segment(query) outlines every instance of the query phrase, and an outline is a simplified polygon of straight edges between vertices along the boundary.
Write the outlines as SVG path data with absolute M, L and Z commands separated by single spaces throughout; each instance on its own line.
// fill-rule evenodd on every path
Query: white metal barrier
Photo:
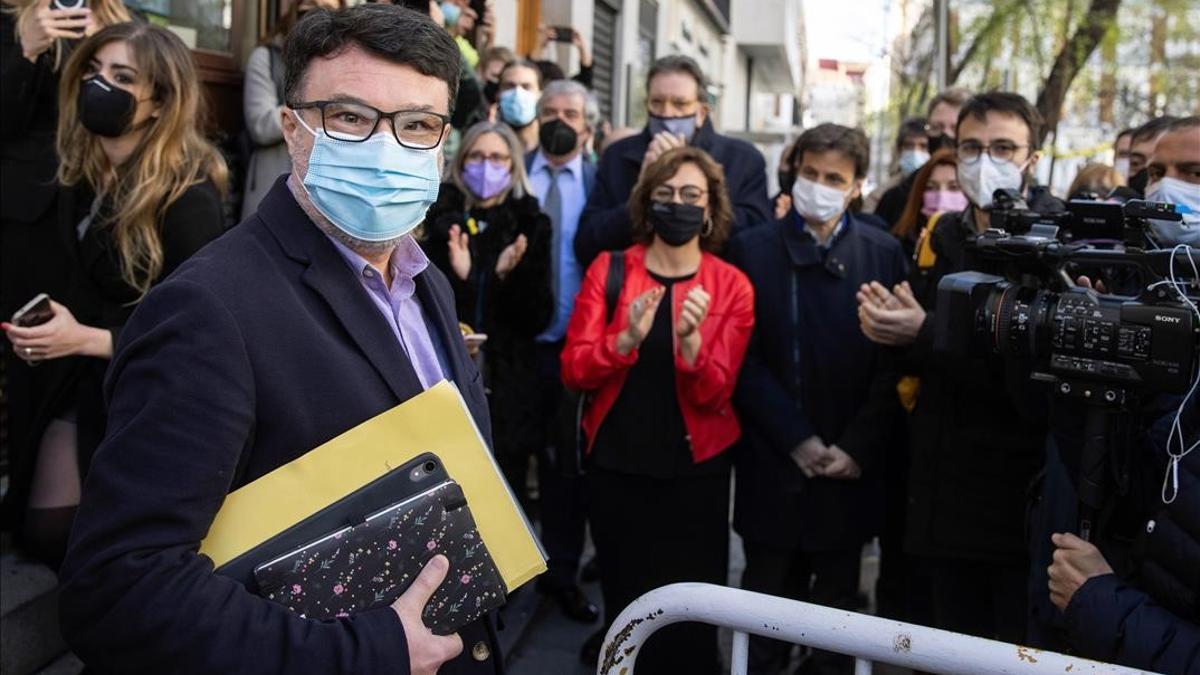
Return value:
M 1068 674 L 1099 673 L 1123 675 L 1146 672 L 1051 652 L 831 608 L 722 586 L 698 583 L 678 583 L 656 589 L 638 598 L 620 613 L 608 631 L 597 668 L 598 675 L 636 675 L 635 664 L 641 646 L 658 628 L 690 620 L 733 629 L 732 675 L 746 674 L 749 634 L 758 635 L 856 657 L 856 675 L 869 675 L 874 661 L 935 673 L 1010 674 Z

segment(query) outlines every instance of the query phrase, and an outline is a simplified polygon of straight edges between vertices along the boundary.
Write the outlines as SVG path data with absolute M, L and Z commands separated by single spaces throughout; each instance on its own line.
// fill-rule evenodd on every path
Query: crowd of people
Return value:
M 570 619 L 597 626 L 579 654 L 595 665 L 607 626 L 638 595 L 676 581 L 729 582 L 730 514 L 745 551 L 744 589 L 857 610 L 863 545 L 878 537 L 881 550 L 876 612 L 891 618 L 1169 672 L 1200 668 L 1200 455 L 1166 453 L 1175 433 L 1189 446 L 1200 434 L 1196 401 L 1165 396 L 1142 409 L 1127 442 L 1141 454 L 1126 469 L 1102 536 L 1087 542 L 1072 535 L 1081 430 L 1024 361 L 948 355 L 934 345 L 939 281 L 968 267 L 969 244 L 990 227 L 995 191 L 1018 191 L 1036 212 L 1062 211 L 1064 203 L 1035 182 L 1044 124 L 1035 106 L 1015 92 L 944 90 L 898 130 L 890 179 L 867 195 L 871 143 L 863 130 L 827 123 L 805 129 L 783 153 L 773 197 L 762 152 L 715 127 L 706 73 L 688 56 L 663 56 L 648 67 L 645 128 L 620 130 L 601 120 L 586 43 L 572 32 L 581 70 L 570 79 L 555 62 L 536 59 L 557 31 L 543 28 L 538 53 L 522 56 L 495 42 L 495 15 L 477 2 L 412 0 L 345 7 L 341 0 L 295 0 L 248 59 L 245 82 L 245 133 L 234 169 L 202 132 L 203 102 L 192 56 L 179 38 L 110 0 L 68 10 L 31 0 L 2 11 L 2 317 L 44 292 L 53 316 L 37 326 L 5 321 L 4 375 L 10 479 L 3 525 L 61 574 L 63 633 L 85 661 L 105 672 L 288 672 L 299 667 L 331 672 L 498 672 L 497 622 L 489 616 L 446 638 L 421 624 L 422 605 L 447 569 L 438 557 L 393 606 L 318 625 L 217 576 L 197 547 L 227 493 L 446 378 L 457 384 L 517 498 L 539 524 L 549 568 L 536 584 Z M 1194 246 L 1200 239 L 1200 117 L 1158 117 L 1116 135 L 1113 164 L 1086 165 L 1063 198 L 1101 200 L 1145 199 L 1182 205 L 1183 221 L 1150 221 L 1145 247 Z M 658 631 L 637 658 L 638 673 L 715 673 L 721 668 L 715 628 L 683 623 Z M 786 673 L 795 646 L 753 638 L 750 673 Z M 849 657 L 812 652 L 805 673 L 850 673 Z M 594 606 L 579 583 L 584 575 L 599 577 L 604 607 Z M 1161 498 L 1156 483 L 1174 470 L 1178 495 Z M 229 205 L 240 205 L 240 223 L 225 227 Z M 1115 280 L 1077 280 L 1103 293 Z M 582 559 L 589 530 L 596 558 Z

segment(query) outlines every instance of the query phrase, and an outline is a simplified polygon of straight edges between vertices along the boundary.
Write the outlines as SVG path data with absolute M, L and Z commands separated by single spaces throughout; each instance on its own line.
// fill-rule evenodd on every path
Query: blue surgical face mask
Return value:
M 444 17 L 444 25 L 452 28 L 456 25 L 461 15 L 461 8 L 452 2 L 447 1 L 439 4 Z
M 530 124 L 536 116 L 536 108 L 539 96 L 532 92 L 520 87 L 515 87 L 501 93 L 499 101 L 499 108 L 502 120 L 511 126 L 518 128 L 522 128 Z
M 1164 247 L 1179 245 L 1200 246 L 1200 186 L 1172 177 L 1164 177 L 1148 186 L 1145 197 L 1147 201 L 1171 203 L 1177 205 L 1177 211 L 1183 214 L 1183 221 L 1173 221 L 1150 219 L 1149 224 L 1155 242 Z
M 400 145 L 390 133 L 380 132 L 362 142 L 349 142 L 330 138 L 323 130 L 315 131 L 305 123 L 298 113 L 292 111 L 299 123 L 315 137 L 303 184 L 314 206 L 335 226 L 354 239 L 374 243 L 397 239 L 409 233 L 422 222 L 429 207 L 436 201 L 440 183 L 440 173 L 437 149 L 415 150 Z
M 902 151 L 898 161 L 898 167 L 904 176 L 911 175 L 928 161 L 930 157 L 929 153 L 918 149 Z
M 690 143 L 696 131 L 697 124 L 695 115 L 679 117 L 666 117 L 649 114 L 648 129 L 651 137 L 665 131 L 677 136 L 682 136 L 685 143 Z

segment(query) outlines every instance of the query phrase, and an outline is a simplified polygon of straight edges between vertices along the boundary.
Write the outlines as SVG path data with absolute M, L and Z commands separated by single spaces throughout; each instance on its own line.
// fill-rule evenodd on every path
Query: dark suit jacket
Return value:
M 803 229 L 803 222 L 793 209 L 782 220 L 746 231 L 731 242 L 727 258 L 745 272 L 755 287 L 756 326 L 733 399 L 745 432 L 737 456 L 735 526 L 745 539 L 781 548 L 799 547 L 810 552 L 857 548 L 877 529 L 882 513 L 882 461 L 898 430 L 901 410 L 895 391 L 896 378 L 877 347 L 861 333 L 855 293 L 863 283 L 878 281 L 889 288 L 905 279 L 906 263 L 898 241 L 858 216 L 851 214 L 827 253 Z M 863 469 L 862 478 L 850 481 L 820 478 L 805 481 L 788 453 L 813 434 L 849 453 Z
M 574 242 L 576 257 L 584 270 L 604 250 L 623 250 L 632 244 L 628 206 L 628 200 L 638 180 L 644 155 L 652 137 L 646 128 L 640 134 L 618 141 L 605 151 L 598 166 L 594 190 L 589 191 L 587 206 L 582 214 Z M 696 131 L 691 144 L 707 152 L 724 170 L 729 197 L 733 208 L 735 233 L 743 229 L 773 221 L 773 214 L 767 192 L 765 162 L 760 152 L 749 142 L 716 134 L 709 119 Z
M 416 373 L 388 326 L 335 248 L 304 214 L 281 178 L 252 217 L 196 255 L 146 297 L 123 329 L 106 385 L 110 412 L 108 433 L 93 461 L 62 572 L 61 625 L 68 643 L 91 667 L 112 673 L 408 673 L 406 642 L 399 618 L 388 606 L 329 623 L 306 620 L 213 572 L 211 559 L 196 553 L 227 493 L 300 456 L 329 439 L 421 392 Z M 487 408 L 477 370 L 468 358 L 456 325 L 450 290 L 444 276 L 432 267 L 417 277 L 417 294 L 451 362 L 453 375 L 486 439 L 491 436 Z M 442 673 L 496 673 L 500 668 L 494 656 L 479 664 L 471 659 L 472 646 L 495 639 L 482 621 L 461 631 L 467 649 Z

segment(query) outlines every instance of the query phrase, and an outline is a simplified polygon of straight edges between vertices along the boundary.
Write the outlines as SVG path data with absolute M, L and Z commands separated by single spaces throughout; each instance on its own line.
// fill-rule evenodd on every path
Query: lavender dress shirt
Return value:
M 385 286 L 382 275 L 363 258 L 333 237 L 329 239 L 356 275 L 376 307 L 384 317 L 412 364 L 423 387 L 427 389 L 447 377 L 449 370 L 443 353 L 434 336 L 418 299 L 414 297 L 416 286 L 415 277 L 428 267 L 429 261 L 417 242 L 410 236 L 405 236 L 395 248 L 388 262 L 392 278 L 391 288 Z

